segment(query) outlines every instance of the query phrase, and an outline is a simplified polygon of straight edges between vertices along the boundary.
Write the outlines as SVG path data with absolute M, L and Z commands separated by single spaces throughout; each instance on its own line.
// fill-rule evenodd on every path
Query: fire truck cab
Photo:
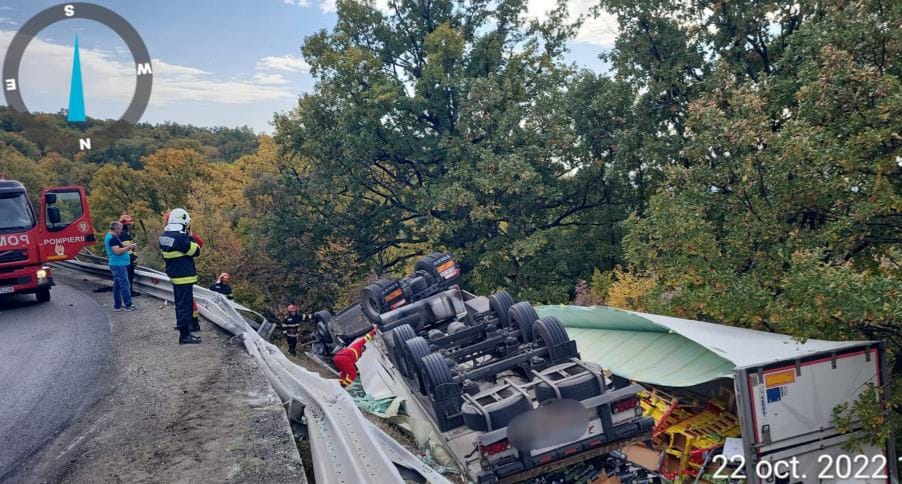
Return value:
M 12 294 L 35 294 L 39 302 L 50 301 L 50 289 L 54 283 L 49 262 L 72 259 L 86 246 L 94 244 L 95 238 L 84 187 L 74 186 L 45 188 L 41 194 L 40 213 L 35 213 L 25 188 L 20 182 L 0 178 L 0 296 Z

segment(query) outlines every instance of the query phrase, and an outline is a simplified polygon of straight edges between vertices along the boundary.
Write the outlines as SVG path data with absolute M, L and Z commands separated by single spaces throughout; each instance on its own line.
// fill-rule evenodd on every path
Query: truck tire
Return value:
M 408 340 L 416 337 L 416 333 L 410 325 L 405 324 L 392 330 L 392 336 L 394 341 L 393 350 L 395 358 L 395 365 L 403 376 L 410 378 L 406 364 L 406 361 L 404 355 L 404 343 Z
M 557 345 L 569 341 L 569 337 L 560 320 L 553 316 L 548 316 L 539 319 L 534 323 L 533 328 L 534 340 L 541 346 L 552 348 Z M 562 361 L 555 361 L 551 359 L 552 364 L 564 363 Z
M 392 282 L 386 279 L 380 279 L 375 282 L 364 287 L 361 292 L 360 299 L 361 309 L 365 316 L 373 323 L 377 323 L 381 314 L 384 301 L 382 294 L 382 290 Z
M 506 427 L 513 418 L 521 413 L 532 410 L 532 405 L 528 399 L 522 393 L 515 393 L 499 401 L 488 404 L 484 406 L 491 424 L 490 430 L 485 415 L 475 406 L 469 402 L 464 402 L 461 408 L 464 423 L 470 430 L 487 432 L 485 431 L 495 430 Z
M 600 387 L 600 383 L 597 376 L 589 371 L 584 371 L 581 373 L 573 376 L 566 380 L 556 384 L 561 393 L 561 399 L 571 399 L 579 401 L 600 395 L 604 392 Z M 545 382 L 541 382 L 536 385 L 535 390 L 536 400 L 541 403 L 558 398 L 553 388 Z M 555 372 L 557 367 L 552 367 L 541 372 L 542 375 L 547 375 Z
M 385 346 L 387 355 L 392 364 L 397 368 L 396 356 L 394 334 L 394 329 L 382 333 L 382 339 Z
M 530 303 L 523 301 L 515 304 L 511 306 L 508 313 L 510 326 L 520 331 L 522 341 L 526 343 L 532 342 L 534 338 L 533 327 L 535 321 L 539 319 L 535 310 Z
M 510 323 L 509 316 L 509 308 L 514 305 L 514 301 L 511 295 L 507 291 L 501 290 L 489 296 L 489 301 L 490 309 L 495 313 L 498 318 L 500 327 L 505 328 L 509 327 Z
M 423 271 L 432 278 L 431 284 L 440 281 L 441 279 L 434 265 L 435 260 L 444 255 L 439 252 L 434 252 L 417 260 L 414 266 L 414 271 Z
M 314 313 L 314 335 L 319 341 L 330 347 L 334 345 L 334 341 L 328 327 L 328 323 L 332 318 L 331 312 L 323 310 Z
M 425 383 L 422 376 L 422 364 L 421 359 L 430 353 L 430 348 L 426 339 L 420 336 L 407 340 L 404 344 L 404 357 L 406 360 L 406 366 L 410 374 L 410 378 L 415 382 L 417 388 L 421 394 L 426 395 L 426 390 Z
M 453 382 L 453 377 L 451 373 L 446 360 L 440 353 L 432 353 L 421 358 L 421 370 L 426 392 L 430 395 L 434 393 L 434 389 L 441 384 Z
M 36 298 L 38 303 L 44 303 L 50 301 L 51 297 L 50 288 L 46 287 L 37 289 L 36 294 L 35 292 Z

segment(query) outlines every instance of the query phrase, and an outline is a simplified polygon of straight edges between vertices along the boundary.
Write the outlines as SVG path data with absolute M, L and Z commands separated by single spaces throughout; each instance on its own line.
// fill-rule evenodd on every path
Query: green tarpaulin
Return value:
M 603 307 L 562 306 L 542 306 L 535 308 L 540 316 L 554 316 L 560 319 L 577 345 L 583 359 L 595 362 L 623 377 L 640 382 L 675 387 L 691 386 L 724 377 L 731 378 L 735 369 L 759 367 L 778 362 L 791 361 L 871 343 L 850 341 L 837 342 L 809 339 L 803 343 L 785 335 L 660 315 L 648 314 Z
M 569 336 L 576 341 L 582 359 L 594 362 L 622 377 L 641 382 L 676 387 L 691 386 L 718 378 L 731 377 L 734 364 L 700 345 L 649 320 L 631 313 L 604 307 L 585 308 L 573 306 L 542 306 L 535 308 L 540 316 L 557 316 L 567 328 Z

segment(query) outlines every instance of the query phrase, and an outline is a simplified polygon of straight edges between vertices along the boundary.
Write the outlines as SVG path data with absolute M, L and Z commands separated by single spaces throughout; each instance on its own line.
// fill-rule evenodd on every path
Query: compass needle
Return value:
M 69 106 L 67 118 L 68 122 L 85 122 L 86 118 L 81 68 L 80 62 L 79 45 L 78 35 L 75 38 L 71 81 L 70 85 Z

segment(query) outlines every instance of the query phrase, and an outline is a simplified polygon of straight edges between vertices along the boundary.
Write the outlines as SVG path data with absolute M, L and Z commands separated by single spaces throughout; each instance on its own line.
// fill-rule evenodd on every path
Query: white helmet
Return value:
M 167 224 L 178 224 L 186 226 L 190 223 L 191 219 L 187 211 L 181 208 L 177 208 L 170 211 Z

